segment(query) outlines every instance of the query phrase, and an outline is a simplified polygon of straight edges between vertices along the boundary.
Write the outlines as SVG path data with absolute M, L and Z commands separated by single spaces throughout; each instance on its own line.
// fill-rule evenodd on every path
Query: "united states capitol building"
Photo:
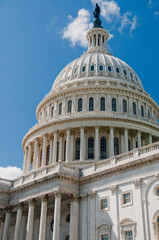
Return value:
M 13 181 L 0 179 L 0 240 L 139 240 L 159 240 L 159 126 L 158 122 L 159 114 L 159 106 L 144 89 L 139 77 L 129 65 L 108 52 L 107 48 L 108 32 L 101 25 L 100 18 L 96 16 L 93 28 L 87 32 L 88 50 L 82 56 L 68 64 L 57 76 L 50 91 L 39 104 L 36 110 L 37 124 L 31 128 L 25 136 L 22 143 L 24 152 L 23 175 Z

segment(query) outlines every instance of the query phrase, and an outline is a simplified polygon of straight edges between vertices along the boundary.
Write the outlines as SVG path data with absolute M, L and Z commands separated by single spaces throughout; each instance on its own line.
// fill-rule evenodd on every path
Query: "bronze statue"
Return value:
M 96 7 L 94 12 L 93 13 L 94 17 L 99 19 L 100 12 L 100 8 L 98 4 L 96 2 Z

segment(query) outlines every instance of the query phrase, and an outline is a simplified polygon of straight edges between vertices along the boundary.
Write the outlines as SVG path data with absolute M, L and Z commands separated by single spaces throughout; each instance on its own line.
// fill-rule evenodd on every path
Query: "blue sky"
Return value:
M 22 168 L 23 159 L 22 140 L 27 131 L 37 122 L 35 112 L 37 105 L 50 90 L 55 78 L 63 67 L 71 61 L 80 56 L 86 49 L 85 33 L 93 21 L 93 15 L 95 0 L 82 0 L 78 1 L 72 0 L 60 0 L 56 1 L 50 0 L 0 0 L 0 167 L 14 166 Z M 158 95 L 159 89 L 159 63 L 158 59 L 159 53 L 159 0 L 123 0 L 117 1 L 99 0 L 98 2 L 101 7 L 101 14 L 102 26 L 109 31 L 111 38 L 108 42 L 109 51 L 115 56 L 128 63 L 136 72 L 139 76 L 143 84 L 145 89 L 159 105 L 159 99 Z M 0 171 L 0 176 L 2 176 L 2 171 Z

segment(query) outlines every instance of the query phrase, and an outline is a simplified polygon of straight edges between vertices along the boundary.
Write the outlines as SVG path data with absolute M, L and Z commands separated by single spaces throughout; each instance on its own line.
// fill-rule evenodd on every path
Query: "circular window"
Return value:
M 91 67 L 91 71 L 93 72 L 95 68 L 93 64 Z
M 82 68 L 82 72 L 85 72 L 86 70 L 86 66 L 83 66 Z
M 120 71 L 118 67 L 116 67 L 116 72 L 119 74 Z
M 159 187 L 158 185 L 155 189 L 155 194 L 158 198 L 159 196 Z
M 68 222 L 69 224 L 70 220 L 70 214 L 69 212 L 66 216 L 66 222 Z
M 100 65 L 99 68 L 100 71 L 103 71 L 103 65 Z
M 108 66 L 108 71 L 111 72 L 112 70 L 111 66 Z
M 69 236 L 68 234 L 65 238 L 65 240 L 69 240 Z
M 127 73 L 125 69 L 123 70 L 125 77 L 127 74 Z

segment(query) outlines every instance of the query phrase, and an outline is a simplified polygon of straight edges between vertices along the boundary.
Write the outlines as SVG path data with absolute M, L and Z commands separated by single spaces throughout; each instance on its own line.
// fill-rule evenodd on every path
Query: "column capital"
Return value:
M 4 211 L 5 209 L 5 213 L 11 213 L 13 208 L 12 206 L 5 206 Z
M 37 137 L 33 140 L 38 141 L 39 141 L 39 138 Z
M 82 200 L 87 200 L 88 198 L 88 194 L 81 194 L 80 197 Z
M 132 181 L 136 188 L 141 186 L 142 182 L 142 179 L 140 178 L 138 179 L 136 179 L 132 180 Z
M 41 136 L 46 137 L 47 137 L 47 135 L 49 134 L 45 133 Z
M 75 194 L 71 194 L 71 199 L 75 202 L 79 202 L 80 196 L 81 195 Z
M 96 124 L 95 129 L 99 129 L 99 125 L 98 127 Z
M 32 199 L 28 199 L 27 202 L 29 206 L 34 206 L 35 202 L 35 198 L 30 198 Z
M 112 194 L 115 194 L 117 192 L 118 186 L 119 185 L 113 185 L 108 188 L 111 190 Z
M 18 203 L 16 206 L 16 210 L 21 210 L 23 208 L 24 204 L 22 203 Z
M 63 193 L 59 191 L 55 191 L 53 194 L 55 198 L 61 198 L 62 194 Z
M 41 202 L 47 202 L 49 197 L 47 196 L 49 195 L 45 194 L 40 196 Z
M 88 194 L 91 200 L 92 199 L 96 197 L 96 192 L 93 192 Z

